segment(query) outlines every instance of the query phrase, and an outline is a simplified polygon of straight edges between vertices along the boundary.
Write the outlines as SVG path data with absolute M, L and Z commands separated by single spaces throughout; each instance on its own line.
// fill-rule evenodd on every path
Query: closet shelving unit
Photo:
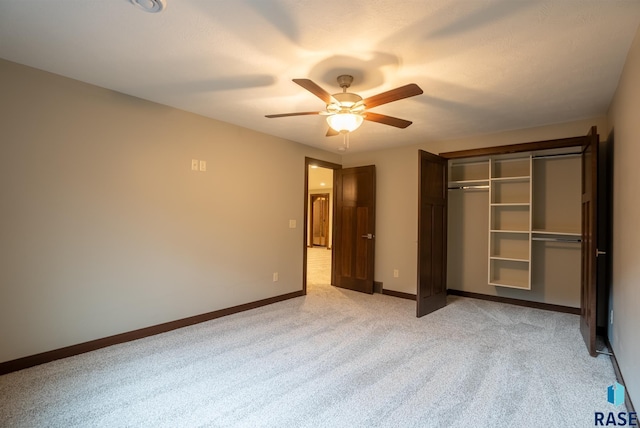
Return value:
M 531 208 L 532 194 L 532 160 L 530 155 L 526 158 L 500 159 L 490 159 L 489 164 L 489 249 L 488 284 L 496 286 L 531 290 L 531 238 L 532 212 Z
M 488 284 L 495 286 L 531 290 L 531 243 L 534 238 L 542 240 L 546 237 L 557 238 L 557 234 L 543 231 L 532 232 L 532 170 L 532 155 L 521 155 L 511 158 L 499 157 L 449 163 L 449 189 L 489 191 Z

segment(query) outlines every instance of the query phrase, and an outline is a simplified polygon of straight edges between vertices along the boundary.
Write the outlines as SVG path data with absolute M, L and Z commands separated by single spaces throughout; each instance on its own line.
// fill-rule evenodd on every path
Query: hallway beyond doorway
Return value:
M 331 284 L 331 259 L 332 251 L 324 247 L 309 247 L 307 250 L 307 284 Z

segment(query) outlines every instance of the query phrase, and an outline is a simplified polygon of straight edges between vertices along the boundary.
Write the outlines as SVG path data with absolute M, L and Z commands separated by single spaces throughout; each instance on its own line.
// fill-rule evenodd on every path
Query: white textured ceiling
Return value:
M 404 130 L 366 121 L 351 137 L 351 152 L 577 120 L 606 113 L 640 19 L 639 0 L 495 0 L 491 1 L 399 0 L 168 0 L 165 12 L 150 15 L 124 0 L 0 0 L 0 57 L 79 80 L 302 143 L 333 151 L 342 143 L 341 137 L 325 137 L 327 126 L 322 115 L 267 119 L 265 114 L 323 110 L 323 102 L 294 83 L 291 78 L 310 78 L 331 93 L 339 92 L 335 77 L 347 73 L 356 77 L 350 90 L 366 97 L 409 83 L 417 83 L 425 94 L 377 107 L 371 111 L 414 121 Z

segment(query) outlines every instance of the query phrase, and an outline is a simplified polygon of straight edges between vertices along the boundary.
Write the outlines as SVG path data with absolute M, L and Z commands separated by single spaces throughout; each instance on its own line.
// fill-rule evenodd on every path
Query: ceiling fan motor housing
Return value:
M 365 106 L 362 97 L 356 94 L 345 92 L 333 94 L 332 96 L 337 102 L 332 103 L 327 105 L 327 111 L 330 113 L 338 113 L 342 111 L 347 111 L 351 113 L 359 113 L 365 110 Z

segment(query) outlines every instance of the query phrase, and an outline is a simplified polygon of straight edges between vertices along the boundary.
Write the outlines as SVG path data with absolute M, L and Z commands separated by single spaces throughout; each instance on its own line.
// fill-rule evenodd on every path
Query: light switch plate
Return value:
M 198 171 L 199 165 L 199 163 L 197 159 L 192 159 L 191 162 L 191 170 L 194 171 Z
M 296 221 L 295 219 L 291 219 L 290 221 L 289 219 L 289 228 L 294 229 L 296 228 Z
M 199 167 L 200 171 L 204 171 L 203 172 L 207 170 L 206 161 L 204 160 L 200 160 L 199 163 Z

